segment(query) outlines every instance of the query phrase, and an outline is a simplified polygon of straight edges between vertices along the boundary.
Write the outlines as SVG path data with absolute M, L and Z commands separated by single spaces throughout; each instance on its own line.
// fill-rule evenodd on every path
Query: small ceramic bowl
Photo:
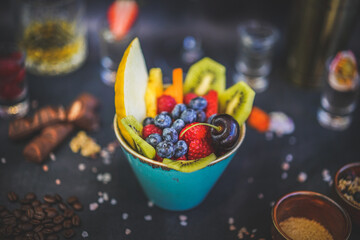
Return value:
M 334 239 L 348 240 L 351 232 L 351 221 L 349 216 L 345 210 L 333 200 L 326 196 L 319 193 L 307 191 L 297 191 L 285 195 L 278 200 L 272 209 L 272 227 L 271 231 L 273 240 L 292 240 L 281 228 L 280 223 L 290 217 L 303 217 L 317 222 L 327 229 Z
M 337 198 L 337 199 L 342 206 L 347 210 L 352 220 L 354 225 L 360 226 L 360 206 L 350 201 L 346 198 L 344 196 L 341 191 L 339 187 L 339 181 L 343 178 L 347 176 L 349 174 L 360 177 L 360 162 L 354 162 L 356 163 L 351 163 L 344 166 L 339 169 L 336 174 L 334 178 L 334 187 Z
M 159 207 L 164 209 L 177 211 L 186 210 L 193 208 L 200 204 L 205 198 L 221 175 L 235 155 L 245 137 L 245 124 L 242 125 L 239 138 L 234 148 L 216 159 L 207 166 L 199 170 L 189 173 L 180 172 L 176 170 L 168 168 L 165 164 L 145 157 L 133 150 L 126 142 L 121 135 L 117 125 L 117 118 L 115 115 L 114 120 L 114 131 L 122 149 L 133 171 L 149 200 Z

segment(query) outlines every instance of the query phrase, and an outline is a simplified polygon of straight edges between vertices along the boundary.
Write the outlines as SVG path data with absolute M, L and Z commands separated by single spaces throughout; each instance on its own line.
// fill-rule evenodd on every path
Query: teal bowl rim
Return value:
M 120 133 L 117 124 L 117 116 L 115 113 L 113 124 L 114 131 L 117 138 L 117 139 L 123 148 L 133 156 L 150 165 L 153 167 L 159 167 L 166 170 L 174 170 L 169 168 L 168 168 L 166 164 L 148 158 L 138 153 L 129 146 L 123 138 Z M 246 129 L 245 122 L 240 128 L 240 136 L 234 148 L 228 152 L 221 156 L 215 159 L 215 160 L 208 164 L 208 166 L 211 166 L 228 158 L 230 155 L 234 154 L 241 145 L 245 137 Z

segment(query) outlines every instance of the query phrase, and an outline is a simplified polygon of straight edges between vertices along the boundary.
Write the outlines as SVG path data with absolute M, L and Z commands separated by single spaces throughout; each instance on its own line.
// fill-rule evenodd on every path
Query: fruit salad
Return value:
M 139 153 L 147 158 L 164 163 L 169 167 L 179 171 L 190 172 L 203 168 L 220 156 L 233 149 L 239 140 L 241 127 L 247 119 L 252 109 L 255 93 L 246 83 L 240 81 L 226 90 L 226 70 L 224 66 L 210 58 L 206 57 L 193 64 L 189 69 L 185 77 L 181 68 L 174 68 L 172 74 L 172 84 L 165 86 L 162 79 L 162 72 L 160 68 L 147 69 L 138 38 L 135 38 L 125 52 L 119 67 L 115 84 L 115 103 L 118 125 L 121 134 L 130 146 Z

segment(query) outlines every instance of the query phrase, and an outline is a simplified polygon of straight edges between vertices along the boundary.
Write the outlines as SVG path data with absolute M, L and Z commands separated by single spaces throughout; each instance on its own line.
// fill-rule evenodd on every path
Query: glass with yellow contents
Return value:
M 83 0 L 23 0 L 20 5 L 20 23 L 21 29 L 20 40 L 20 44 L 24 49 L 26 53 L 26 67 L 31 73 L 42 75 L 56 75 L 68 73 L 77 69 L 85 61 L 87 54 L 86 28 L 84 22 L 85 4 Z

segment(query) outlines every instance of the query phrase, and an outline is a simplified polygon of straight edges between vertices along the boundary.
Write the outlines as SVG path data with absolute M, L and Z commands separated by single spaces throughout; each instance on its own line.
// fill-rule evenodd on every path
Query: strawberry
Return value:
M 153 124 L 149 124 L 145 126 L 144 126 L 142 131 L 142 135 L 143 139 L 146 139 L 150 134 L 157 133 L 161 135 L 162 135 L 162 130 Z
M 218 112 L 218 95 L 217 91 L 213 90 L 210 90 L 207 94 L 203 96 L 207 101 L 208 103 L 206 108 L 205 109 L 205 113 L 207 118 L 209 118 L 211 115 L 219 113 Z
M 128 1 L 114 1 L 110 6 L 107 13 L 107 17 L 109 25 L 109 28 L 115 37 L 118 40 L 123 38 L 129 31 L 137 18 L 138 14 L 138 5 L 136 1 L 132 0 Z
M 187 159 L 191 160 L 195 159 L 199 159 L 207 156 L 214 152 L 214 151 L 209 141 L 205 139 L 195 139 L 191 141 L 189 145 L 189 149 L 187 155 Z
M 157 100 L 157 113 L 161 113 L 161 112 L 165 111 L 170 113 L 173 109 L 177 103 L 176 104 L 176 100 L 172 97 L 168 95 L 161 95 Z
M 186 155 L 184 155 L 180 157 L 175 160 L 187 160 Z
M 184 104 L 188 105 L 192 99 L 196 98 L 197 96 L 197 94 L 193 93 L 189 93 L 185 94 L 185 95 L 183 99 Z
M 189 145 L 190 142 L 196 139 L 209 139 L 210 135 L 210 130 L 208 126 L 202 125 L 192 126 L 199 122 L 193 122 L 195 123 L 188 124 L 183 128 L 179 135 L 179 139 L 182 140 L 183 140 Z M 185 131 L 186 129 L 186 133 Z

